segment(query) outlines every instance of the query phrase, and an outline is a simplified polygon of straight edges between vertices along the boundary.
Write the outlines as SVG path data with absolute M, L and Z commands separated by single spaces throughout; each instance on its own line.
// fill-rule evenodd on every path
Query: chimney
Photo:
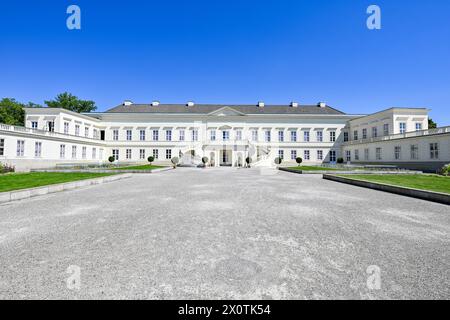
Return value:
M 186 105 L 188 107 L 192 107 L 196 104 L 192 101 L 188 101 Z
M 124 106 L 129 106 L 133 104 L 133 102 L 129 100 L 125 100 L 123 103 Z
M 294 108 L 297 108 L 299 104 L 297 103 L 299 102 L 291 102 L 290 106 Z
M 261 101 L 259 102 L 258 103 L 258 107 L 263 108 L 265 105 L 265 103 Z
M 324 102 L 319 102 L 318 105 L 318 107 L 323 108 L 327 107 L 326 106 L 326 103 Z
M 153 101 L 151 104 L 151 105 L 157 107 L 155 106 L 159 106 L 160 102 L 158 101 Z

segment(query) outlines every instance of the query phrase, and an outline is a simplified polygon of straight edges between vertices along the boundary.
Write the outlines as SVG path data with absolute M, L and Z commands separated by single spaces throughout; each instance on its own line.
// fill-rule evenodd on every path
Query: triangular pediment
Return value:
M 214 116 L 245 116 L 245 114 L 234 109 L 230 107 L 226 106 L 222 108 L 221 108 L 210 113 L 207 115 Z

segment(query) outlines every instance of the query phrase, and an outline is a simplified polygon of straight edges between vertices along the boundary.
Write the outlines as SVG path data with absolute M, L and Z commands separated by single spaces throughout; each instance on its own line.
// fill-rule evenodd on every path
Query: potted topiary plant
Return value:
M 109 162 L 112 163 L 115 161 L 115 157 L 114 156 L 110 156 L 108 159 Z
M 297 163 L 299 167 L 303 161 L 303 159 L 301 157 L 297 157 L 296 159 L 296 163 Z
M 178 162 L 179 164 L 179 159 L 178 157 L 174 157 L 171 159 L 172 165 L 173 163 L 173 168 L 176 169 Z
M 246 161 L 247 167 L 250 168 L 251 166 L 250 167 L 252 160 L 250 157 L 247 157 L 245 161 Z
M 276 157 L 274 161 L 276 165 L 280 165 L 282 163 L 283 159 L 280 157 Z
M 149 156 L 147 159 L 150 164 L 151 166 L 153 161 L 154 163 L 155 158 L 153 156 Z
M 343 164 L 344 163 L 344 159 L 342 158 L 338 158 L 337 161 L 338 164 Z
M 202 162 L 204 166 L 204 168 L 206 168 L 206 164 L 207 164 L 209 160 L 208 157 L 204 156 L 203 158 L 202 156 Z

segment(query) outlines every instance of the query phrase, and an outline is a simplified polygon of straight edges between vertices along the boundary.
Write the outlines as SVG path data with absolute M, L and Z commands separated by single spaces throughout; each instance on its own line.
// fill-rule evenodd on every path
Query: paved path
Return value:
M 60 193 L 0 206 L 0 298 L 76 298 L 203 299 L 215 298 L 266 299 L 291 299 L 342 298 L 358 299 L 383 298 L 450 298 L 449 255 L 450 233 L 450 210 L 447 206 L 323 180 L 318 177 L 252 169 L 181 169 L 150 175 L 139 175 L 127 180 Z M 376 271 L 370 279 L 375 280 L 377 267 L 380 271 L 381 290 L 368 289 L 367 282 L 369 265 Z M 81 270 L 80 282 L 76 282 L 77 266 Z M 69 277 L 76 280 L 68 288 L 66 282 Z M 377 281 L 370 281 L 371 288 L 376 287 Z

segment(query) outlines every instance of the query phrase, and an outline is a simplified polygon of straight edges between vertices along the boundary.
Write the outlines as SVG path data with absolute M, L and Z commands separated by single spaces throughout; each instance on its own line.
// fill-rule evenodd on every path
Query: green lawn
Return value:
M 330 171 L 347 170 L 345 169 L 329 168 L 317 166 L 299 166 L 295 167 L 289 167 L 288 169 L 296 170 L 301 171 Z
M 111 170 L 150 170 L 164 168 L 163 166 L 147 165 L 137 165 L 137 166 L 119 167 L 114 167 L 108 168 Z
M 405 175 L 340 175 L 339 176 L 366 181 L 399 186 L 423 190 L 433 191 L 437 192 L 446 193 L 450 194 L 450 177 L 446 177 L 435 175 Z
M 38 187 L 47 185 L 63 183 L 94 178 L 109 176 L 113 174 L 107 173 L 57 173 L 35 172 L 31 173 L 16 173 L 10 174 L 0 175 L 0 192 L 10 191 L 24 189 Z

